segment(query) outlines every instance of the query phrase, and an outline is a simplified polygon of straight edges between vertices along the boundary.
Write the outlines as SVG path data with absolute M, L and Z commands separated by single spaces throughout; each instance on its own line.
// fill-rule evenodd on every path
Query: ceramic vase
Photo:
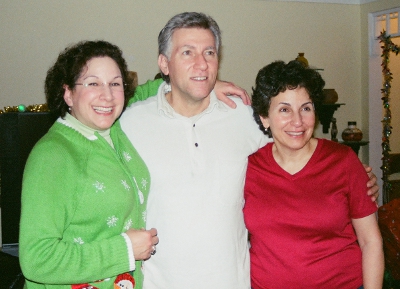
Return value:
M 348 126 L 342 133 L 342 137 L 343 141 L 361 141 L 363 136 L 363 134 L 361 130 L 356 127 L 356 122 L 354 121 L 350 121 L 349 123 L 348 121 Z

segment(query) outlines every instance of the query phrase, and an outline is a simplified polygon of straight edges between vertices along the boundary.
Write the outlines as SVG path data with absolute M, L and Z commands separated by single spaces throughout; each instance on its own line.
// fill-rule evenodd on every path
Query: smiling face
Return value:
M 214 87 L 218 71 L 218 57 L 214 37 L 211 31 L 207 29 L 197 28 L 181 28 L 174 31 L 171 42 L 171 54 L 169 59 L 164 55 L 161 54 L 158 61 L 160 69 L 165 75 L 169 75 L 173 100 L 175 101 L 179 100 L 187 103 L 198 104 L 204 102 Z
M 315 113 L 313 104 L 306 89 L 302 87 L 291 90 L 287 89 L 284 93 L 280 93 L 276 96 L 271 98 L 271 102 L 267 117 L 260 117 L 265 128 L 270 127 L 275 144 L 278 149 L 293 151 L 297 151 L 305 148 L 309 150 L 310 142 L 314 129 L 315 119 Z
M 123 86 L 122 76 L 119 68 L 115 61 L 109 57 L 95 57 L 88 61 L 76 83 L 85 85 L 77 85 L 71 91 L 67 86 L 64 94 L 64 100 L 70 108 L 70 113 L 83 124 L 95 130 L 105 130 L 111 127 L 112 125 L 122 112 L 124 104 L 124 90 L 113 89 L 109 86 L 110 84 L 114 87 Z M 105 86 L 96 86 L 96 84 L 101 84 L 105 82 Z

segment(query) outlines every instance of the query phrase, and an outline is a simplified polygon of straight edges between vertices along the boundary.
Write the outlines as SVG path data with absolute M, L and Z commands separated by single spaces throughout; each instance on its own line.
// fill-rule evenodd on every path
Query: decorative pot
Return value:
M 356 127 L 356 123 L 355 121 L 352 121 L 348 122 L 348 128 L 345 129 L 342 133 L 342 137 L 343 141 L 361 141 L 363 136 L 363 134 L 361 130 Z
M 308 60 L 304 57 L 304 53 L 298 53 L 298 55 L 295 60 L 299 61 L 301 63 L 306 67 L 310 66 L 309 65 Z

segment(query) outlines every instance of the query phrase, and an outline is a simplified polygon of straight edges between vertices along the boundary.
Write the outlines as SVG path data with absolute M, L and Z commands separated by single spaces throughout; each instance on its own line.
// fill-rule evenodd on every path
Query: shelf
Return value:
M 319 120 L 323 127 L 323 132 L 324 134 L 328 133 L 334 112 L 342 105 L 346 105 L 343 103 L 335 103 L 333 104 L 323 104 L 319 106 L 316 110 Z

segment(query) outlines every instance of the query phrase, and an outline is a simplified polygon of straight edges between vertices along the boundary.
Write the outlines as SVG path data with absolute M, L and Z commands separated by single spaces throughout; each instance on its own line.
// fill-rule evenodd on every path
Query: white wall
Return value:
M 250 92 L 259 69 L 273 60 L 281 59 L 288 61 L 295 58 L 298 52 L 304 52 L 311 65 L 325 69 L 322 73 L 327 83 L 327 88 L 335 88 L 339 95 L 339 101 L 347 103 L 334 114 L 338 120 L 339 133 L 346 127 L 349 120 L 357 121 L 361 129 L 365 130 L 361 121 L 360 40 L 360 5 L 260 1 L 256 0 L 201 0 L 197 1 L 173 0 L 145 1 L 39 0 L 35 1 L 15 0 L 0 0 L 0 17 L 2 25 L 0 32 L 0 107 L 44 103 L 43 82 L 47 70 L 55 60 L 58 54 L 66 45 L 84 39 L 104 39 L 119 45 L 124 52 L 130 69 L 138 71 L 139 84 L 154 76 L 158 70 L 156 63 L 157 51 L 157 35 L 168 19 L 177 13 L 185 11 L 202 11 L 214 17 L 222 28 L 223 44 L 223 55 L 220 72 L 220 78 L 233 81 Z M 331 137 L 322 133 L 322 127 L 317 132 L 317 136 Z
M 383 0 L 360 5 L 266 1 L 258 0 L 200 0 L 196 1 L 174 0 L 142 1 L 74 0 L 65 1 L 57 0 L 38 0 L 34 1 L 18 0 L 0 0 L 0 19 L 2 26 L 0 30 L 0 107 L 44 103 L 43 84 L 47 69 L 51 66 L 60 51 L 69 44 L 85 39 L 104 39 L 119 45 L 123 50 L 130 69 L 138 72 L 140 84 L 154 76 L 158 70 L 156 62 L 157 52 L 157 35 L 168 19 L 177 13 L 185 11 L 200 11 L 211 15 L 218 21 L 223 33 L 223 58 L 221 63 L 220 78 L 233 81 L 251 92 L 258 69 L 274 60 L 281 59 L 287 61 L 295 58 L 298 52 L 304 52 L 311 65 L 325 69 L 322 74 L 327 83 L 326 88 L 335 88 L 339 95 L 339 102 L 347 103 L 334 114 L 338 120 L 339 136 L 349 120 L 356 120 L 368 140 L 368 51 L 367 13 L 398 6 L 398 0 Z M 364 147 L 361 153 L 362 160 L 368 161 L 368 149 Z M 329 138 L 319 127 L 316 136 Z

